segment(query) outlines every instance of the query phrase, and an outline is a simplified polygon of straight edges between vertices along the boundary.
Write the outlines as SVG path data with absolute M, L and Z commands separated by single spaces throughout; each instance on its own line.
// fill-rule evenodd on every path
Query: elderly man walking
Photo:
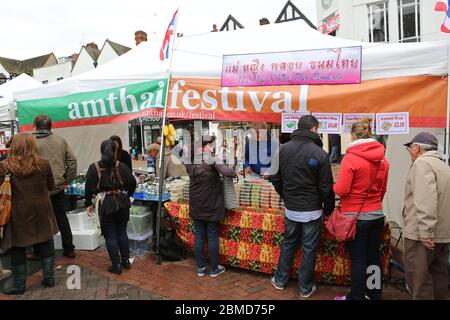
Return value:
M 433 135 L 426 132 L 418 133 L 410 142 L 405 144 L 413 162 L 411 166 L 405 189 L 405 206 L 403 211 L 404 227 L 404 246 L 406 277 L 413 299 L 447 299 L 448 291 L 448 263 L 450 236 L 450 168 L 445 162 L 442 155 L 438 150 L 438 139 Z

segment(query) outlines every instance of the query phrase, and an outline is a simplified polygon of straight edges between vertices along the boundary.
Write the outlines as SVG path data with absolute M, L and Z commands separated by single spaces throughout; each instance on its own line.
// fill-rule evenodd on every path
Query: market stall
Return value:
M 447 83 L 447 42 L 385 44 L 356 42 L 323 35 L 299 21 L 228 32 L 203 34 L 196 36 L 178 38 L 175 42 L 171 66 L 168 71 L 167 60 L 159 61 L 160 42 L 142 43 L 136 48 L 109 63 L 78 78 L 74 78 L 39 90 L 32 90 L 18 94 L 19 119 L 24 129 L 29 131 L 32 117 L 37 113 L 49 113 L 56 116 L 55 127 L 70 129 L 71 139 L 78 139 L 87 129 L 107 123 L 114 124 L 139 116 L 164 118 L 163 105 L 169 119 L 241 121 L 252 121 L 280 123 L 283 113 L 297 113 L 302 112 L 343 114 L 366 113 L 394 113 L 407 112 L 411 131 L 388 141 L 386 156 L 391 164 L 391 168 L 388 189 L 385 199 L 385 211 L 389 219 L 401 223 L 402 191 L 406 177 L 397 177 L 408 168 L 408 163 L 394 156 L 403 141 L 422 128 L 438 130 L 442 139 L 446 121 Z M 339 47 L 361 47 L 361 83 L 334 85 L 269 85 L 224 87 L 221 82 L 224 55 L 297 51 L 316 49 L 327 49 L 336 51 L 335 62 L 340 64 Z M 88 148 L 83 146 L 76 152 L 89 155 L 84 164 L 97 160 L 99 137 L 94 134 L 94 139 L 83 137 L 91 143 Z M 326 68 L 327 61 L 313 62 L 316 68 Z M 273 211 L 268 210 L 268 216 L 280 219 Z M 261 205 L 251 207 L 259 211 L 267 209 Z M 331 247 L 341 251 L 341 246 L 329 243 Z M 330 256 L 343 258 L 336 250 Z M 249 210 L 247 205 L 237 216 Z M 255 60 L 255 64 L 247 68 L 259 68 Z M 76 132 L 72 130 L 72 126 L 79 126 Z M 288 63 L 279 67 L 290 67 Z M 235 244 L 228 241 L 226 246 Z M 262 219 L 255 215 L 252 219 Z
M 242 179 L 236 186 L 236 190 L 239 200 L 239 208 L 228 210 L 226 218 L 220 225 L 219 231 L 220 263 L 226 265 L 249 270 L 271 274 L 276 270 L 280 253 L 281 244 L 284 237 L 284 207 L 280 198 L 270 183 L 259 179 Z M 348 285 L 350 280 L 350 261 L 347 251 L 343 242 L 339 242 L 323 228 L 318 250 L 316 269 L 316 281 L 323 284 L 336 285 Z M 188 191 L 188 181 L 180 182 L 172 188 L 172 201 L 165 204 L 178 236 L 189 249 L 193 250 L 195 237 L 193 220 L 189 216 Z M 383 278 L 387 279 L 391 273 L 389 265 L 391 257 L 389 224 L 386 223 L 382 237 L 382 244 L 380 248 Z M 301 251 L 299 247 L 295 254 L 294 261 L 291 272 L 292 276 L 296 277 L 301 261 Z

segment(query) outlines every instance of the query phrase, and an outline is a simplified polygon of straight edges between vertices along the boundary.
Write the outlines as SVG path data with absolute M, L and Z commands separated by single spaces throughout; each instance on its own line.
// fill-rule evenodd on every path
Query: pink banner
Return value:
M 226 87 L 243 86 L 268 86 L 309 84 L 313 85 L 324 84 L 348 84 L 361 83 L 361 67 L 362 61 L 361 46 L 351 47 L 285 52 L 253 54 L 231 55 L 225 55 L 223 60 L 222 79 L 222 86 Z

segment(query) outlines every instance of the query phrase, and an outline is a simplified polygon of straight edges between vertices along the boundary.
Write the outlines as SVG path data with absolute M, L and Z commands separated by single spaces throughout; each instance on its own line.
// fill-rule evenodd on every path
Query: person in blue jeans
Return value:
M 316 261 L 316 251 L 322 228 L 322 216 L 330 214 L 334 208 L 333 180 L 331 166 L 326 153 L 322 148 L 322 141 L 317 133 L 318 121 L 314 116 L 308 115 L 300 118 L 297 130 L 293 132 L 292 139 L 280 148 L 278 172 L 271 176 L 270 180 L 285 203 L 285 233 L 281 248 L 280 256 L 277 269 L 271 281 L 275 289 L 284 289 L 290 277 L 290 271 L 294 255 L 298 242 L 301 241 L 302 255 L 302 262 L 298 273 L 299 289 L 301 297 L 306 298 L 310 297 L 317 289 L 314 281 Z
M 205 239 L 208 238 L 208 253 L 210 261 L 210 277 L 216 277 L 224 272 L 225 268 L 219 264 L 219 222 L 225 218 L 224 196 L 223 185 L 220 179 L 220 175 L 228 177 L 236 177 L 235 168 L 230 168 L 226 165 L 222 163 L 221 159 L 213 156 L 212 151 L 215 140 L 215 136 L 202 136 L 201 146 L 198 150 L 194 150 L 192 157 L 188 164 L 185 157 L 185 166 L 190 178 L 189 201 L 189 213 L 195 224 L 195 242 L 194 249 L 197 265 L 197 276 L 204 276 L 206 273 L 206 265 L 204 253 L 205 245 Z M 194 143 L 195 147 L 201 143 Z

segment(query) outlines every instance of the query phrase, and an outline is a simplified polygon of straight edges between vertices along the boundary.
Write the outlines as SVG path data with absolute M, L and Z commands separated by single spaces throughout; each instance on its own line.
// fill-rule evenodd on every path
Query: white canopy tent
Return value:
M 310 28 L 304 21 L 300 21 L 262 26 L 256 29 L 243 29 L 226 32 L 211 32 L 199 35 L 177 38 L 174 45 L 173 60 L 171 68 L 171 75 L 175 78 L 197 78 L 220 79 L 222 70 L 222 55 L 231 54 L 271 52 L 362 46 L 363 60 L 362 80 L 379 79 L 402 76 L 427 75 L 442 75 L 447 73 L 447 41 L 393 44 L 365 43 L 328 36 Z M 168 76 L 169 60 L 160 61 L 159 52 L 162 41 L 157 40 L 153 42 L 144 42 L 121 56 L 97 68 L 74 77 L 50 84 L 35 90 L 28 90 L 16 93 L 16 99 L 23 100 L 62 96 L 77 92 L 87 91 L 105 88 L 126 83 L 144 81 Z
M 7 82 L 0 86 L 0 121 L 4 122 L 16 120 L 15 109 L 14 104 L 13 93 L 17 91 L 37 88 L 42 86 L 43 84 L 26 74 L 22 74 L 17 77 Z
M 441 76 L 447 73 L 448 65 L 448 43 L 444 41 L 440 42 L 428 42 L 395 44 L 365 43 L 328 36 L 312 29 L 301 20 L 287 23 L 267 25 L 254 29 L 244 29 L 227 32 L 217 32 L 177 38 L 174 44 L 171 71 L 172 78 L 187 78 L 220 79 L 222 70 L 222 59 L 224 54 L 256 53 L 344 47 L 351 46 L 362 46 L 362 80 L 386 79 L 396 77 L 427 75 Z M 160 61 L 159 52 L 162 41 L 157 40 L 153 42 L 145 42 L 125 54 L 98 68 L 69 79 L 39 88 L 15 93 L 16 100 L 26 100 L 64 96 L 79 92 L 84 92 L 119 86 L 125 84 L 166 77 L 169 73 L 169 60 Z M 113 133 L 121 135 L 126 146 L 127 140 L 127 124 L 113 124 L 78 128 L 58 129 L 59 133 L 71 143 L 80 159 L 80 169 L 86 168 L 87 164 L 97 159 L 100 140 Z M 406 154 L 398 154 L 402 142 L 421 129 L 413 128 L 409 136 L 392 136 L 388 141 L 387 156 L 391 161 L 391 169 L 388 193 L 385 200 L 385 208 L 390 218 L 400 223 L 404 183 L 409 165 Z M 442 142 L 444 129 L 438 129 L 434 131 Z

